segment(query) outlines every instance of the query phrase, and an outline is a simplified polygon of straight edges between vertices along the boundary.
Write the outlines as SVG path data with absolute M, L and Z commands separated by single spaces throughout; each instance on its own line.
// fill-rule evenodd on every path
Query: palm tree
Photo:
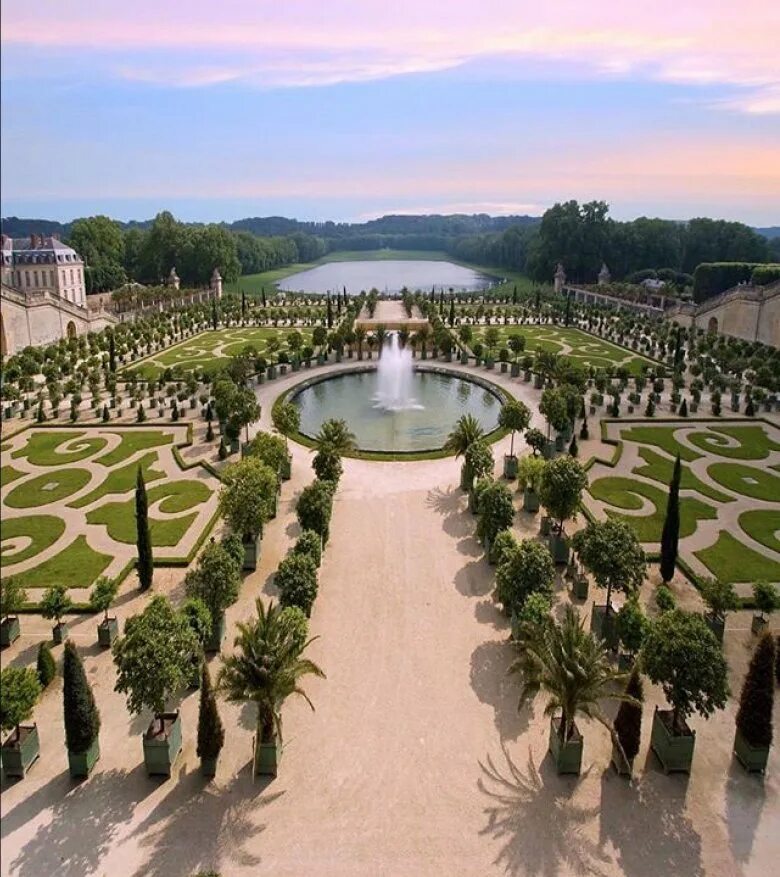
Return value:
M 379 324 L 376 328 L 375 333 L 376 342 L 380 359 L 381 357 L 385 342 L 388 335 L 388 332 L 386 328 L 383 324 Z
M 464 455 L 469 446 L 483 437 L 483 430 L 478 420 L 472 414 L 467 414 L 461 416 L 448 436 L 443 449 L 455 453 L 456 458 Z
M 575 718 L 578 714 L 595 719 L 608 728 L 615 740 L 613 725 L 601 709 L 600 702 L 606 699 L 613 699 L 634 702 L 632 697 L 624 693 L 626 675 L 615 671 L 602 644 L 586 631 L 575 608 L 567 605 L 563 621 L 541 627 L 534 624 L 522 624 L 516 641 L 520 654 L 508 671 L 517 674 L 523 679 L 519 707 L 543 691 L 549 698 L 544 714 L 553 716 L 560 710 L 561 718 L 559 733 L 562 742 L 569 740 L 573 734 Z
M 356 326 L 353 333 L 357 344 L 358 359 L 362 360 L 362 346 L 367 336 L 367 332 L 365 328 L 361 326 Z
M 300 656 L 312 640 L 307 641 L 302 647 L 295 627 L 289 623 L 282 610 L 271 601 L 266 607 L 259 597 L 256 602 L 257 618 L 245 623 L 237 622 L 238 634 L 235 640 L 236 653 L 224 657 L 217 684 L 229 702 L 253 702 L 257 708 L 254 771 L 276 773 L 276 745 L 282 742 L 282 724 L 281 709 L 286 699 L 293 694 L 303 697 L 313 710 L 314 706 L 300 685 L 301 678 L 309 674 L 325 679 L 325 675 L 316 663 Z
M 351 452 L 356 448 L 356 437 L 349 429 L 344 419 L 330 419 L 323 422 L 318 433 L 315 438 L 319 450 L 326 448 L 331 452 L 341 456 Z

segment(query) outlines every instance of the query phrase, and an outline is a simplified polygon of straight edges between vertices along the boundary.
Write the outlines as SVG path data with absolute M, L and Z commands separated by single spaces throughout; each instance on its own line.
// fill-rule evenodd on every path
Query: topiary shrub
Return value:
M 628 700 L 622 701 L 614 722 L 614 730 L 621 749 L 630 766 L 638 753 L 641 739 L 642 705 L 644 698 L 642 682 L 638 667 L 635 665 L 629 678 L 625 691 L 626 696 L 639 703 Z
M 298 606 L 309 618 L 318 589 L 316 568 L 313 560 L 309 555 L 291 553 L 281 561 L 275 576 L 275 583 L 280 593 L 280 603 L 283 607 L 290 606 Z
M 38 649 L 36 664 L 36 670 L 41 687 L 45 689 L 56 676 L 56 663 L 51 651 L 48 642 L 41 642 Z
M 530 594 L 537 592 L 552 595 L 555 571 L 553 560 L 547 548 L 534 540 L 525 539 L 509 552 L 498 568 L 496 576 L 496 599 L 503 605 L 505 613 L 510 615 L 519 613 Z
M 81 658 L 73 642 L 69 640 L 65 642 L 63 670 L 63 703 L 65 732 L 67 749 L 74 754 L 83 754 L 89 749 L 97 737 L 99 732 L 101 721 L 92 690 L 87 679 Z
M 496 564 L 500 564 L 504 562 L 509 555 L 518 545 L 518 540 L 510 529 L 504 529 L 497 534 L 491 548 L 491 560 Z
M 315 566 L 319 566 L 321 561 L 322 547 L 322 543 L 320 535 L 312 530 L 304 530 L 300 535 L 293 548 L 293 553 L 308 555 L 314 562 Z
M 759 640 L 751 660 L 743 685 L 735 724 L 745 741 L 755 748 L 771 747 L 773 736 L 772 720 L 773 716 L 774 682 L 776 655 L 776 647 L 774 637 L 766 631 Z
M 301 492 L 296 505 L 296 511 L 298 522 L 303 530 L 312 530 L 322 536 L 323 544 L 327 543 L 329 535 L 329 528 L 332 511 L 333 495 L 333 487 L 331 483 L 316 479 Z
M 294 645 L 294 650 L 296 654 L 300 654 L 303 650 L 308 639 L 308 620 L 304 612 L 297 606 L 290 605 L 283 608 L 280 613 L 280 623 L 284 625 L 289 631 L 290 638 Z
M 490 481 L 479 493 L 478 505 L 479 517 L 477 528 L 477 536 L 484 544 L 493 542 L 499 532 L 511 526 L 514 516 L 514 510 L 512 494 L 508 487 L 501 481 Z
M 196 752 L 198 758 L 207 759 L 216 759 L 224 745 L 225 734 L 218 710 L 216 699 L 209 672 L 208 666 L 204 660 L 202 667 L 201 678 Z

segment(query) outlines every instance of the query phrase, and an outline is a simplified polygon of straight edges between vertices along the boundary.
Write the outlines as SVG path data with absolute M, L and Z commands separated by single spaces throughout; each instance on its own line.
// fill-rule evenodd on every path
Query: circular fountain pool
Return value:
M 345 420 L 356 437 L 358 448 L 363 451 L 391 453 L 409 453 L 439 450 L 459 417 L 470 413 L 478 419 L 486 434 L 496 429 L 502 400 L 497 390 L 484 382 L 442 370 L 409 370 L 399 387 L 390 380 L 378 370 L 367 368 L 315 379 L 294 390 L 289 399 L 300 408 L 301 420 L 300 432 L 310 438 L 316 435 L 323 421 L 332 418 Z

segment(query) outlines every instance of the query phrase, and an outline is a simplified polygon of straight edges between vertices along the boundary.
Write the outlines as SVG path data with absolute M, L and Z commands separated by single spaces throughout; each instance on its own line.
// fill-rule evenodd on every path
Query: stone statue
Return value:
M 566 275 L 562 264 L 560 261 L 557 265 L 556 271 L 554 275 L 554 289 L 556 293 L 561 293 L 566 280 Z

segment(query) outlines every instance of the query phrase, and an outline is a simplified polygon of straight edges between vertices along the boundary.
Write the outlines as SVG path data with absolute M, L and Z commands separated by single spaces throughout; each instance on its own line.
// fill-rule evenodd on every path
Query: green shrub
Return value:
M 670 588 L 666 585 L 660 585 L 657 589 L 655 596 L 656 604 L 660 612 L 663 613 L 671 611 L 676 608 L 676 598 Z
M 81 658 L 73 642 L 69 639 L 65 644 L 63 670 L 63 698 L 64 720 L 67 750 L 76 754 L 83 754 L 88 750 L 98 735 L 100 727 L 100 716 L 95 702 L 93 693 L 86 676 Z
M 777 590 L 775 586 L 767 582 L 758 582 L 753 585 L 753 597 L 755 605 L 759 612 L 763 615 L 770 614 L 777 609 L 780 602 L 778 598 Z
M 298 606 L 308 618 L 318 591 L 316 567 L 311 557 L 303 554 L 291 553 L 281 561 L 275 576 L 275 582 L 280 594 L 280 602 L 283 607 L 290 606 Z
M 41 642 L 37 653 L 36 670 L 41 687 L 45 689 L 56 676 L 56 663 L 51 651 L 50 645 L 46 642 Z
M 212 686 L 208 665 L 203 661 L 201 677 L 198 724 L 196 754 L 201 758 L 213 759 L 218 757 L 220 752 L 224 745 L 224 729 L 219 714 L 214 690 Z
M 333 495 L 333 487 L 332 483 L 314 479 L 316 480 L 304 488 L 299 497 L 296 507 L 297 518 L 302 530 L 312 530 L 322 536 L 323 544 L 327 543 L 329 535 L 329 528 L 332 511 Z
M 293 605 L 284 606 L 280 613 L 280 623 L 284 624 L 290 631 L 290 638 L 293 642 L 296 655 L 301 653 L 308 639 L 308 620 L 305 614 L 301 608 Z
M 630 676 L 624 693 L 640 703 L 638 704 L 627 701 L 622 701 L 614 722 L 614 729 L 624 754 L 630 763 L 638 753 L 641 739 L 642 703 L 644 699 L 642 680 L 637 666 L 635 665 Z
M 752 746 L 758 748 L 771 746 L 773 735 L 772 725 L 774 693 L 774 674 L 776 658 L 776 646 L 774 638 L 771 633 L 765 632 L 760 639 L 753 654 L 743 685 L 736 721 L 737 727 L 745 740 Z
M 316 567 L 321 563 L 322 543 L 320 535 L 312 530 L 304 530 L 300 535 L 293 548 L 293 553 L 308 555 L 314 562 Z
M 555 569 L 550 553 L 545 546 L 533 540 L 525 539 L 506 555 L 505 559 L 498 567 L 496 577 L 496 599 L 503 605 L 505 613 L 510 615 L 519 613 L 530 594 L 537 592 L 552 595 Z
M 503 563 L 511 552 L 518 544 L 518 540 L 510 529 L 504 529 L 497 534 L 491 548 L 493 562 L 497 564 Z

